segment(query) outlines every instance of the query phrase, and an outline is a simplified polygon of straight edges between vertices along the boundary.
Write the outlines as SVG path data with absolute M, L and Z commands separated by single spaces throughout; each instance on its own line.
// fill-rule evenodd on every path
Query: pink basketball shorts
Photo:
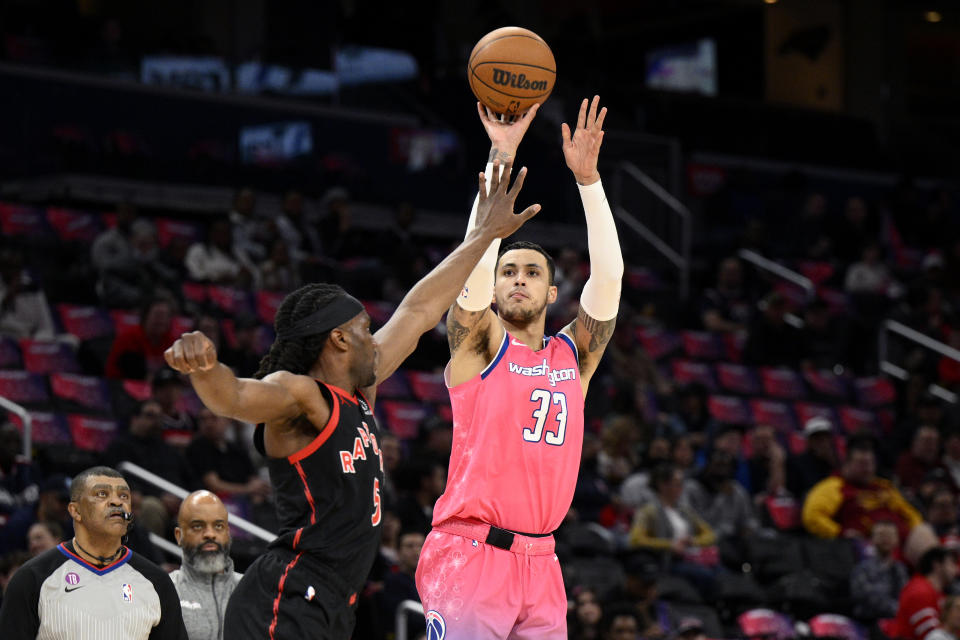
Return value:
M 509 551 L 486 543 L 489 525 L 452 519 L 435 526 L 428 536 L 422 549 L 416 573 L 416 585 L 422 601 L 427 623 L 427 640 L 565 640 L 567 636 L 566 620 L 567 601 L 559 562 L 555 554 L 553 537 L 532 537 L 515 535 Z

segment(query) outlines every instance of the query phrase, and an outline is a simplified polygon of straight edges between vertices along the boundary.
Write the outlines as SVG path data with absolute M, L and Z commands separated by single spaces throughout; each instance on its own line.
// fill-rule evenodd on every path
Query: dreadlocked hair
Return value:
M 330 333 L 326 332 L 288 340 L 277 338 L 261 361 L 259 368 L 253 377 L 260 379 L 271 373 L 282 370 L 301 375 L 306 374 L 315 363 Z M 326 305 L 345 293 L 341 286 L 331 284 L 320 283 L 306 285 L 290 293 L 280 305 L 275 316 L 274 327 L 277 334 Z

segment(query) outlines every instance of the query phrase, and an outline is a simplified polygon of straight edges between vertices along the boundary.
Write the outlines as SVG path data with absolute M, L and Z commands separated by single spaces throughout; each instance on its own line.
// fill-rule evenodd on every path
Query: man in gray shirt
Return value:
M 191 493 L 182 501 L 178 516 L 178 525 L 175 530 L 176 539 L 183 552 L 182 568 L 173 572 L 170 576 L 179 595 L 184 622 L 190 640 L 223 640 L 223 622 L 228 600 L 242 575 L 233 571 L 233 563 L 229 555 L 231 540 L 228 523 L 228 513 L 222 501 L 214 493 L 204 490 Z

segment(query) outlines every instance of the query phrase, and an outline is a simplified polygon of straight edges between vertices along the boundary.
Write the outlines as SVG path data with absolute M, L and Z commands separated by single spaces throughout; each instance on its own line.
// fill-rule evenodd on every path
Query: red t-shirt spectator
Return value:
M 928 578 L 922 575 L 916 575 L 906 585 L 900 595 L 898 610 L 891 631 L 894 637 L 909 640 L 923 640 L 930 632 L 939 627 L 940 621 L 940 608 L 943 595 L 931 582 Z
M 157 342 L 149 340 L 142 327 L 138 325 L 124 330 L 116 336 L 107 359 L 105 370 L 106 377 L 117 378 L 144 379 L 148 373 L 158 370 L 164 366 L 165 362 L 163 354 L 166 349 L 171 346 L 176 337 L 172 332 L 167 334 L 164 338 Z

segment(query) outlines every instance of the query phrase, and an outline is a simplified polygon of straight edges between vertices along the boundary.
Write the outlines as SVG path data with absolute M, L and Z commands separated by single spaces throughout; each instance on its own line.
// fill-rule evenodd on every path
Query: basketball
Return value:
M 519 27 L 503 27 L 490 32 L 478 41 L 470 56 L 468 64 L 468 79 L 474 95 L 487 107 L 496 113 L 512 115 L 521 114 L 535 104 L 545 102 L 553 89 L 556 73 L 556 65 L 552 51 L 545 41 L 532 31 Z

